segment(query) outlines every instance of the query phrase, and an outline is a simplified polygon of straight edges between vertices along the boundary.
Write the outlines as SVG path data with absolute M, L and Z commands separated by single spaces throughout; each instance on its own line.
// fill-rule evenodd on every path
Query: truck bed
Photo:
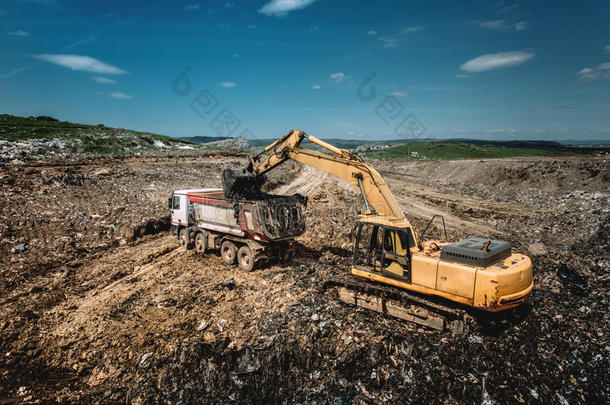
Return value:
M 268 194 L 262 194 L 260 199 L 252 200 L 226 198 L 222 189 L 203 189 L 199 190 L 185 190 L 193 211 L 188 214 L 193 216 L 194 223 L 201 228 L 265 242 L 270 242 L 293 238 L 302 234 L 305 230 L 305 224 L 300 200 L 293 196 L 279 196 Z

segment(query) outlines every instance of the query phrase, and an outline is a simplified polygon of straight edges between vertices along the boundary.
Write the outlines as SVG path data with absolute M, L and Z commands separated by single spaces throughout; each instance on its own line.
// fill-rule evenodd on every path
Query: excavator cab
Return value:
M 356 239 L 354 245 L 354 267 L 366 271 L 379 274 L 409 283 L 411 282 L 411 255 L 410 248 L 415 246 L 415 242 L 410 228 L 403 229 L 385 226 L 372 223 L 359 223 L 356 235 Z

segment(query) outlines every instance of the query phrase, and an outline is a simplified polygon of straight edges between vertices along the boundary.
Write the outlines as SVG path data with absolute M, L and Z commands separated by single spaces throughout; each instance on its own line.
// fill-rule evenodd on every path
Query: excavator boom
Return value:
M 265 148 L 262 152 L 252 158 L 247 171 L 258 177 L 290 159 L 314 167 L 339 177 L 357 189 L 361 191 L 365 207 L 362 217 L 390 223 L 394 226 L 404 228 L 411 228 L 411 225 L 396 201 L 383 178 L 374 167 L 364 161 L 357 155 L 344 149 L 340 149 L 299 130 L 292 130 L 286 135 Z M 301 147 L 301 143 L 304 139 L 332 153 L 325 153 Z M 261 157 L 267 152 L 272 152 L 262 160 Z

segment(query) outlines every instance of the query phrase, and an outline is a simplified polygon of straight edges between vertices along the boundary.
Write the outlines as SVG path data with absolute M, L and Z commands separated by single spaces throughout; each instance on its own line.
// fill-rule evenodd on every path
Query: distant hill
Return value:
M 22 117 L 5 114 L 0 114 L 0 141 L 2 141 L 2 159 L 11 158 L 18 156 L 40 155 L 54 153 L 119 153 L 162 149 L 169 148 L 190 149 L 195 148 L 193 144 L 184 140 L 156 134 L 98 125 L 91 125 L 59 121 L 52 117 L 43 116 L 35 117 Z
M 197 136 L 193 137 L 184 137 L 178 138 L 192 143 L 207 143 L 220 141 L 225 140 L 231 138 L 229 137 L 223 137 L 203 136 Z
M 363 151 L 362 155 L 368 158 L 377 159 L 400 160 L 420 160 L 424 159 L 441 160 L 472 158 L 494 158 L 540 156 L 556 157 L 565 156 L 577 156 L 590 155 L 598 151 L 589 149 L 568 147 L 554 142 L 545 142 L 529 141 L 525 142 L 515 141 L 488 141 L 468 140 L 468 142 L 460 141 L 447 140 L 440 142 L 416 142 L 397 146 Z

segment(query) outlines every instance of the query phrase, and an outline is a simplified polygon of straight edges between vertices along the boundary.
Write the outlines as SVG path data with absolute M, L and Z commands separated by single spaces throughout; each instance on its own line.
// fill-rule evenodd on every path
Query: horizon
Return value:
M 322 138 L 373 140 L 436 138 L 442 139 L 461 138 L 492 140 L 610 140 L 610 3 L 599 1 L 561 3 L 475 2 L 459 5 L 447 1 L 440 6 L 419 1 L 408 4 L 392 0 L 375 3 L 360 1 L 268 0 L 249 3 L 222 1 L 166 3 L 155 1 L 81 3 L 73 0 L 12 0 L 0 6 L 1 40 L 4 57 L 0 63 L 0 105 L 3 113 L 24 116 L 48 115 L 63 121 L 105 125 L 178 137 L 221 136 L 273 139 L 296 127 Z

